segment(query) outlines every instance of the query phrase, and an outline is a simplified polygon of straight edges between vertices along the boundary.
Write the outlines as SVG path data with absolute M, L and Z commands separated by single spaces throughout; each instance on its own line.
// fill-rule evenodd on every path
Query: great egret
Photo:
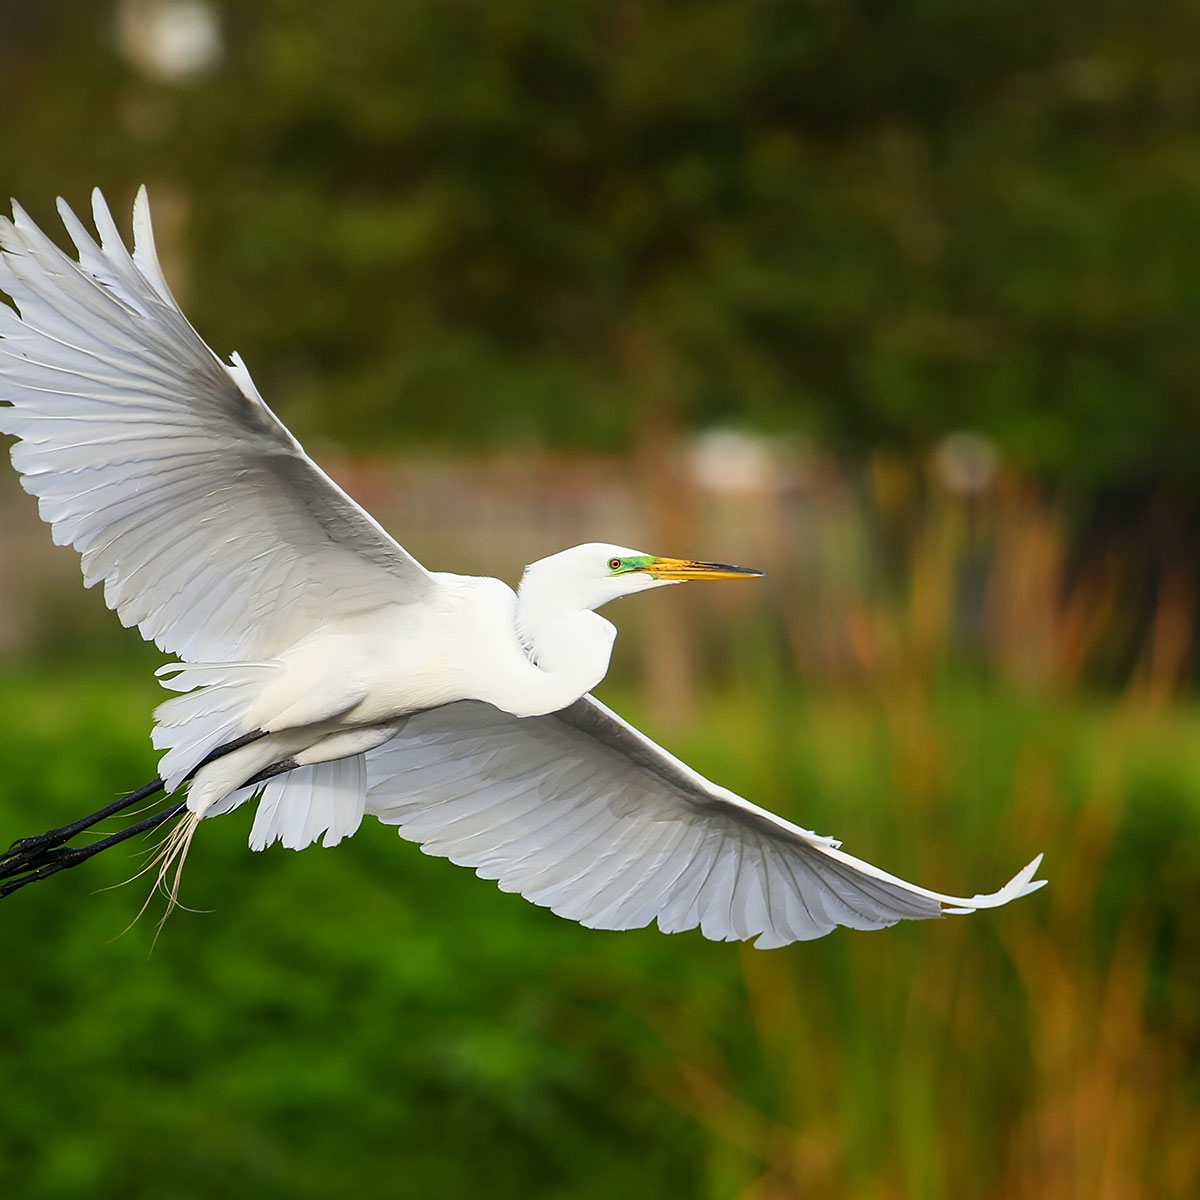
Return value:
M 998 892 L 961 899 L 914 886 L 708 781 L 626 723 L 588 693 L 606 674 L 616 629 L 594 611 L 614 598 L 678 582 L 758 575 L 744 568 L 666 558 L 607 543 L 577 546 L 528 566 L 516 594 L 499 580 L 427 571 L 318 468 L 262 400 L 239 356 L 223 364 L 193 330 L 171 295 L 156 255 L 145 189 L 134 201 L 131 256 L 99 191 L 92 194 L 97 243 L 61 198 L 57 208 L 79 254 L 78 263 L 55 247 L 18 206 L 0 222 L 0 286 L 17 308 L 0 307 L 0 432 L 16 436 L 11 459 L 57 541 L 79 550 L 86 587 L 102 582 L 108 607 L 179 661 L 157 672 L 176 694 L 155 711 L 161 778 L 73 824 L 18 842 L 0 861 L 0 896 L 74 864 L 107 846 L 180 815 L 162 851 L 159 882 L 175 859 L 175 881 L 197 824 L 259 796 L 249 846 L 337 844 L 370 813 L 410 840 L 569 918 L 599 928 L 699 929 L 711 939 L 754 939 L 763 948 L 821 936 L 839 924 L 862 929 L 1005 904 L 1036 889 L 1039 856 Z M 160 790 L 175 794 L 186 784 L 186 799 L 90 846 L 68 846 L 74 834 Z

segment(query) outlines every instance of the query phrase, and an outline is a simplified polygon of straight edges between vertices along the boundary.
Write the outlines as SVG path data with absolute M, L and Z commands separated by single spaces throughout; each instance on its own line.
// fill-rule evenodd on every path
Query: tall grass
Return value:
M 656 1075 L 656 1086 L 742 1160 L 743 1196 L 1186 1197 L 1200 1190 L 1199 938 L 1187 913 L 1200 894 L 1200 733 L 1194 701 L 1183 691 L 1194 646 L 1195 579 L 1185 563 L 1161 562 L 1149 605 L 1143 583 L 1108 545 L 1075 563 L 1064 516 L 1033 487 L 1010 477 L 982 498 L 954 495 L 902 462 L 878 460 L 859 503 L 875 520 L 849 521 L 792 563 L 795 606 L 785 625 L 805 698 L 749 693 L 707 719 L 771 774 L 768 796 L 781 811 L 846 838 L 850 848 L 945 890 L 992 887 L 1033 849 L 1045 849 L 1049 889 L 1019 906 L 936 929 L 895 929 L 884 939 L 850 937 L 785 955 L 741 954 L 755 1046 L 727 1046 L 724 1021 L 704 1028 L 661 1025 L 675 1064 Z M 1113 686 L 1112 644 L 1121 640 L 1131 660 L 1122 683 Z M 748 1058 L 769 1082 L 747 1085 Z

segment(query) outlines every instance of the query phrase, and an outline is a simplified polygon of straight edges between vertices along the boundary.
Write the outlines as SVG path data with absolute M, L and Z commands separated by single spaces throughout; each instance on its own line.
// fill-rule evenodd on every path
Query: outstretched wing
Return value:
M 0 432 L 18 436 L 11 458 L 58 542 L 79 549 L 87 587 L 103 580 L 107 605 L 162 648 L 192 662 L 267 659 L 332 617 L 421 598 L 434 588 L 433 577 L 316 466 L 260 397 L 239 357 L 224 365 L 195 332 L 171 296 L 157 259 L 144 187 L 134 203 L 134 253 L 129 255 L 100 192 L 92 193 L 98 244 L 61 199 L 59 212 L 79 254 L 78 263 L 59 250 L 14 203 L 14 220 L 0 217 L 0 286 L 19 311 L 0 303 L 0 400 Z
M 433 855 L 440 855 L 587 927 L 630 929 L 656 921 L 665 933 L 698 927 L 714 940 L 752 939 L 762 948 L 820 937 L 839 925 L 875 930 L 906 918 L 927 918 L 1002 905 L 1043 885 L 1033 880 L 1041 855 L 998 892 L 961 899 L 920 888 L 840 851 L 836 842 L 791 824 L 703 778 L 588 695 L 567 709 L 549 716 L 518 719 L 480 702 L 466 701 L 411 716 L 391 741 L 369 754 L 367 810 Z

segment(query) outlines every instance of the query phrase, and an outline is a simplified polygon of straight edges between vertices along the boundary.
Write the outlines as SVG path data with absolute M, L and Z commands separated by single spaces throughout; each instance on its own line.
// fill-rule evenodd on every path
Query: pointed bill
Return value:
M 656 557 L 637 568 L 659 580 L 668 581 L 735 579 L 761 577 L 763 573 L 759 570 L 726 564 Z

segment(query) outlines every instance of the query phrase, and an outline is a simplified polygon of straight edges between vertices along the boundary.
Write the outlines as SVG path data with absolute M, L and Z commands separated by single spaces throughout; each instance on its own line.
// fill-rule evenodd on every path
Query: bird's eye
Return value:
M 619 570 L 622 564 L 622 563 L 620 558 L 611 558 L 608 563 L 609 568 L 614 571 Z

